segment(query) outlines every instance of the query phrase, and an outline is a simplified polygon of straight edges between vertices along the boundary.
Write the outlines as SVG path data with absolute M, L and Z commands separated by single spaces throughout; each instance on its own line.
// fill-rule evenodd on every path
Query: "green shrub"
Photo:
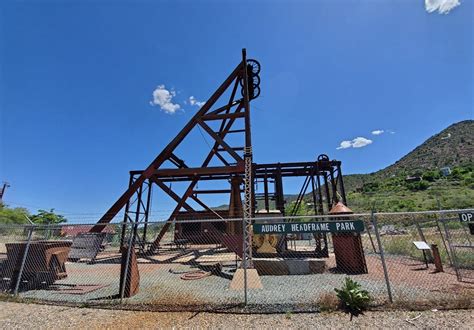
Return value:
M 426 190 L 429 186 L 428 182 L 424 181 L 419 181 L 417 182 L 407 183 L 407 188 L 412 191 L 421 191 Z
M 351 314 L 351 320 L 353 315 L 357 316 L 366 310 L 371 300 L 371 298 L 367 290 L 363 290 L 358 282 L 354 281 L 347 277 L 341 289 L 334 289 L 341 303 L 341 307 L 347 312 Z
M 434 171 L 427 171 L 423 173 L 423 179 L 429 181 L 429 182 L 433 182 L 437 180 L 441 177 L 440 172 L 438 171 L 432 170 Z

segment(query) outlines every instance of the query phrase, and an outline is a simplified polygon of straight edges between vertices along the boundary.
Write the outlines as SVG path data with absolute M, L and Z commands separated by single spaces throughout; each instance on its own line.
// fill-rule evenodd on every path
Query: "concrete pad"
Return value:
M 310 270 L 309 263 L 307 260 L 300 260 L 294 259 L 292 260 L 285 260 L 285 264 L 286 263 L 288 267 L 288 271 L 290 275 L 303 275 L 310 274 Z
M 209 255 L 203 255 L 197 258 L 195 262 L 202 263 L 212 263 L 221 262 L 219 263 L 228 262 L 235 262 L 236 256 L 234 253 L 219 253 L 221 254 Z
M 247 269 L 247 289 L 262 289 L 263 287 L 258 273 L 256 269 Z M 242 268 L 238 268 L 234 274 L 233 278 L 230 285 L 230 290 L 244 290 L 244 274 L 245 270 Z
M 287 265 L 282 258 L 253 258 L 254 266 L 260 274 L 265 275 L 289 275 L 289 270 Z
M 288 275 L 298 275 L 317 274 L 324 273 L 326 269 L 326 260 L 314 258 L 294 259 L 272 258 L 253 258 L 253 263 L 259 274 L 264 275 L 273 275 L 277 276 Z

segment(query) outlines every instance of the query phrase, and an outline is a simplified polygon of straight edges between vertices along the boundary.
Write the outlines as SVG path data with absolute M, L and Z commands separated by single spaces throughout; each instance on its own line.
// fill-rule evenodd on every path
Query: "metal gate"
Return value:
M 458 281 L 465 282 L 474 282 L 474 244 L 473 246 L 474 236 L 470 230 L 468 222 L 460 221 L 460 217 L 441 217 L 440 222 L 443 228 L 448 249 L 448 255 L 450 264 L 455 270 Z

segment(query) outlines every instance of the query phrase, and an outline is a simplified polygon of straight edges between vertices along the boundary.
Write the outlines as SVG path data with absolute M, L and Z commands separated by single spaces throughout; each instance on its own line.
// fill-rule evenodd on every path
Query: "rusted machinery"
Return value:
M 176 220 L 175 235 L 177 239 L 184 238 L 196 243 L 219 242 L 227 246 L 238 254 L 242 256 L 242 236 L 246 231 L 241 223 L 221 221 L 224 219 L 245 217 L 246 201 L 249 201 L 251 218 L 260 207 L 259 213 L 278 211 L 282 215 L 293 215 L 286 212 L 285 201 L 284 178 L 301 177 L 305 179 L 296 201 L 295 211 L 303 201 L 303 197 L 311 196 L 314 214 L 319 215 L 326 214 L 339 201 L 346 204 L 345 194 L 340 161 L 330 159 L 325 155 L 320 155 L 316 160 L 305 162 L 258 164 L 252 162 L 249 171 L 245 165 L 252 151 L 250 117 L 250 103 L 260 95 L 260 65 L 256 60 L 247 59 L 243 49 L 242 60 L 209 99 L 159 155 L 152 162 L 145 170 L 131 170 L 128 188 L 90 231 L 99 233 L 123 208 L 125 212 L 123 222 L 140 223 L 143 229 L 140 233 L 139 242 L 149 244 L 150 250 L 158 249 L 160 241 L 168 230 L 172 222 Z M 152 188 L 157 186 L 177 203 L 157 237 L 150 238 L 146 228 L 150 217 Z M 185 161 L 182 156 L 177 154 L 177 148 L 193 129 L 199 129 L 213 140 L 207 155 L 200 164 L 194 165 Z M 225 210 L 216 210 L 202 201 L 201 196 L 209 194 L 227 194 L 229 198 L 229 208 Z M 198 182 L 227 182 L 228 189 L 198 189 Z M 317 237 L 317 254 L 327 257 L 327 242 L 325 234 Z M 171 188 L 172 182 L 186 182 L 188 187 L 180 193 Z M 215 222 L 179 223 L 185 219 L 216 219 Z M 245 181 L 250 179 L 251 189 L 245 189 Z M 189 205 L 191 199 L 199 208 Z M 125 230 L 122 231 L 122 241 L 124 244 Z
M 67 277 L 65 265 L 72 242 L 68 241 L 35 241 L 30 243 L 28 253 L 24 265 L 22 276 L 22 281 L 27 282 L 29 288 L 33 288 L 52 284 L 57 280 Z M 27 242 L 22 242 L 18 243 L 6 243 L 7 255 L 7 259 L 3 266 L 3 278 L 10 278 L 10 289 L 13 289 L 17 280 L 20 270 Z

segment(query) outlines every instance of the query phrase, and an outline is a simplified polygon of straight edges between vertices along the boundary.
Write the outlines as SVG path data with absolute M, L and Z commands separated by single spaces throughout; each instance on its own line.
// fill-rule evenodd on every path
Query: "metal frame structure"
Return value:
M 148 241 L 147 234 L 147 225 L 151 208 L 152 187 L 156 185 L 176 202 L 176 206 L 158 235 L 151 243 L 150 250 L 155 250 L 172 223 L 181 219 L 209 219 L 242 218 L 242 228 L 229 227 L 216 229 L 210 225 L 212 237 L 216 234 L 227 236 L 227 245 L 242 245 L 241 256 L 246 267 L 252 267 L 252 234 L 251 227 L 258 201 L 263 200 L 265 212 L 270 212 L 270 204 L 274 202 L 274 208 L 285 214 L 285 201 L 283 185 L 283 177 L 304 177 L 305 180 L 296 201 L 297 210 L 310 187 L 315 214 L 326 214 L 332 205 L 340 201 L 346 204 L 341 168 L 341 162 L 329 159 L 326 155 L 320 155 L 316 161 L 306 162 L 263 164 L 253 164 L 250 117 L 250 102 L 260 94 L 260 64 L 254 60 L 247 60 L 245 48 L 242 52 L 242 60 L 203 106 L 145 170 L 130 171 L 129 187 L 90 231 L 99 232 L 124 208 L 124 222 L 145 223 L 142 235 L 136 238 L 143 248 Z M 199 128 L 213 139 L 213 145 L 200 167 L 191 167 L 176 154 L 176 149 L 194 128 Z M 231 205 L 229 211 L 215 210 L 202 201 L 199 196 L 203 194 L 222 194 L 227 193 L 231 195 Z M 223 180 L 231 183 L 230 189 L 200 190 L 196 188 L 199 181 L 216 181 Z M 168 185 L 173 182 L 187 182 L 187 187 L 183 194 L 179 194 Z M 230 92 L 230 96 L 225 105 L 216 107 L 217 102 L 224 97 L 225 92 Z M 229 136 L 235 144 L 236 137 L 244 135 L 240 145 L 231 145 Z M 223 166 L 210 166 L 211 160 L 219 159 Z M 260 194 L 256 188 L 259 183 L 263 183 L 264 191 Z M 243 182 L 244 203 L 240 200 L 241 186 Z M 189 204 L 190 199 L 202 209 L 198 210 Z M 271 193 L 269 183 L 274 183 L 274 189 Z M 125 237 L 125 224 L 122 234 L 122 243 Z M 241 92 L 239 96 L 238 90 L 240 86 Z M 174 167 L 165 167 L 170 164 Z

